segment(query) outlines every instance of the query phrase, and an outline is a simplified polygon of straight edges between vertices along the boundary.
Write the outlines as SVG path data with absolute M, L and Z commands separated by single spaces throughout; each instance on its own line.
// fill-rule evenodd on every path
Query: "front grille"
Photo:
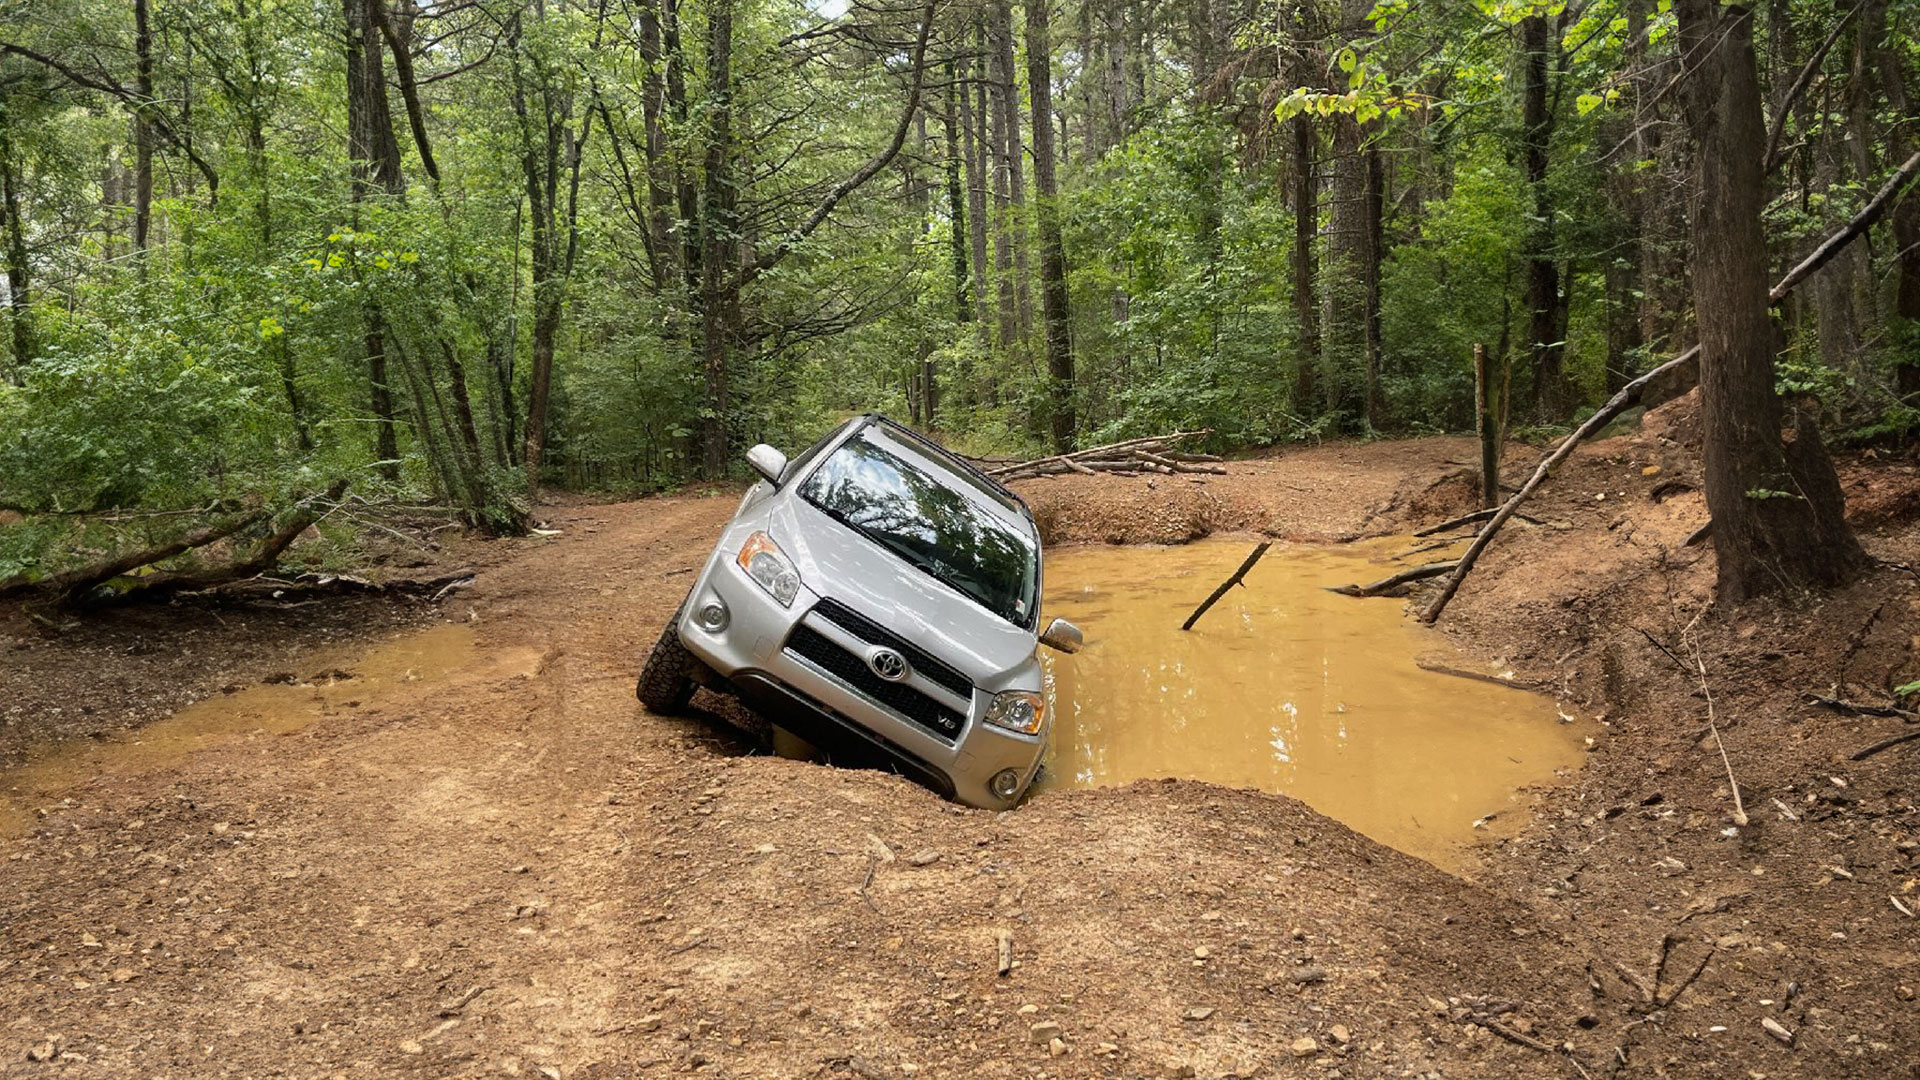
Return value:
M 836 600 L 827 598 L 821 600 L 813 610 L 815 614 L 831 622 L 864 641 L 893 648 L 907 658 L 912 668 L 933 682 L 961 697 L 970 699 L 973 691 L 971 679 L 945 661 L 940 660 Z
M 963 715 L 908 685 L 883 680 L 869 669 L 864 660 L 803 623 L 797 626 L 787 639 L 786 650 L 828 672 L 866 696 L 928 730 L 949 740 L 957 737 L 964 722 Z

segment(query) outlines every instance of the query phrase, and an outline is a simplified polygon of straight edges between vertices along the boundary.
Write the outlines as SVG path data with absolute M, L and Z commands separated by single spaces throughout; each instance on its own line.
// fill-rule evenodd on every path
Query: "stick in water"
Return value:
M 1197 621 L 1234 586 L 1242 583 L 1243 576 L 1254 566 L 1270 547 L 1270 542 L 1261 541 L 1235 572 L 1206 598 L 1187 619 L 1180 628 L 1184 631 L 1190 630 Z

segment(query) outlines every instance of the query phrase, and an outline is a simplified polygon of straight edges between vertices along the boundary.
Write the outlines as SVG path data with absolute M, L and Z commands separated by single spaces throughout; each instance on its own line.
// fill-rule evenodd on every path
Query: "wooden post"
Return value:
M 1498 393 L 1494 390 L 1493 375 L 1489 368 L 1485 345 L 1477 342 L 1474 346 L 1474 362 L 1477 428 L 1481 447 L 1481 475 L 1482 507 L 1494 508 L 1500 504 L 1499 479 L 1499 466 L 1502 438 Z

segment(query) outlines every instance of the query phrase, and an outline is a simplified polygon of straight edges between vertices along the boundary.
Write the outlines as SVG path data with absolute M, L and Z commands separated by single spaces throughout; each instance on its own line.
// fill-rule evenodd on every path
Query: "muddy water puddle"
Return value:
M 331 714 L 353 710 L 405 685 L 444 678 L 476 661 L 475 633 L 469 626 L 447 624 L 408 634 L 361 651 L 344 650 L 302 660 L 298 673 L 201 700 L 160 721 L 101 740 L 74 740 L 46 746 L 18 766 L 0 770 L 0 836 L 17 835 L 35 819 L 34 811 L 55 794 L 99 776 L 132 774 L 171 762 L 195 751 L 246 737 L 288 734 Z
M 1048 553 L 1044 617 L 1064 616 L 1082 626 L 1088 644 L 1077 656 L 1047 655 L 1055 692 L 1054 744 L 1045 785 L 1097 788 L 1144 778 L 1178 777 L 1288 794 L 1380 842 L 1448 868 L 1460 865 L 1466 844 L 1522 825 L 1529 786 L 1554 782 L 1581 764 L 1587 724 L 1567 721 L 1552 698 L 1419 666 L 1498 674 L 1451 649 L 1443 636 L 1408 619 L 1400 599 L 1355 599 L 1326 591 L 1328 586 L 1368 582 L 1444 554 L 1428 553 L 1394 563 L 1419 542 L 1395 538 L 1334 547 L 1276 545 L 1189 633 L 1178 629 L 1187 616 L 1248 555 L 1253 541 L 1221 539 L 1177 547 L 1079 547 Z

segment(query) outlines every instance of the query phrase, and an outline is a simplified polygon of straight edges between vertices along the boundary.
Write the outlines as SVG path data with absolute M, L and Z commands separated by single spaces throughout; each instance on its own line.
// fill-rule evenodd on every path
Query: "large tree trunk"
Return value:
M 728 461 L 728 361 L 733 315 L 738 296 L 733 279 L 735 220 L 735 190 L 731 175 L 732 159 L 731 94 L 732 0 L 717 0 L 709 14 L 706 66 L 708 79 L 701 264 L 702 291 L 701 318 L 705 405 L 702 444 L 703 474 L 710 480 L 724 476 Z
M 1701 382 L 1706 495 L 1713 522 L 1720 598 L 1733 602 L 1783 588 L 1839 585 L 1855 577 L 1866 559 L 1844 517 L 1844 499 L 1811 413 L 1795 407 L 1787 424 L 1774 385 L 1774 329 L 1769 316 L 1768 262 L 1763 231 L 1765 135 L 1753 42 L 1751 8 L 1702 0 L 1678 0 L 1682 50 L 1698 64 L 1688 77 L 1688 116 L 1696 144 L 1691 277 L 1701 344 Z
M 356 207 L 372 193 L 398 194 L 405 190 L 388 106 L 382 60 L 383 47 L 371 6 L 377 0 L 343 0 L 346 30 L 345 34 L 351 197 Z M 374 418 L 378 472 L 388 482 L 397 483 L 400 477 L 397 426 L 385 346 L 385 321 L 377 297 L 364 301 L 362 348 L 368 375 L 369 402 Z
M 1028 0 L 1026 7 L 1026 53 L 1033 122 L 1034 179 L 1037 192 L 1047 362 L 1049 378 L 1050 429 L 1054 449 L 1061 454 L 1072 450 L 1076 435 L 1074 388 L 1074 363 L 1070 334 L 1069 296 L 1055 173 L 1055 154 L 1052 115 L 1052 83 L 1049 0 Z
M 664 124 L 666 88 L 660 0 L 647 0 L 639 6 L 641 58 L 645 66 L 642 76 L 642 103 L 648 195 L 646 223 L 654 291 L 665 300 L 678 271 L 679 254 L 674 245 L 674 199 Z
M 1303 113 L 1289 121 L 1292 139 L 1292 199 L 1295 222 L 1292 261 L 1292 299 L 1297 328 L 1296 369 L 1292 399 L 1295 412 L 1305 412 L 1315 399 L 1320 346 L 1318 302 L 1315 291 L 1315 244 L 1319 226 L 1318 185 L 1316 154 L 1318 140 L 1312 121 Z
M 1327 248 L 1320 269 L 1322 371 L 1328 379 L 1328 405 L 1344 429 L 1355 432 L 1379 420 L 1377 332 L 1380 209 L 1384 193 L 1380 190 L 1377 151 L 1368 145 L 1370 132 L 1350 113 L 1334 117 L 1330 222 Z M 1340 34 L 1354 40 L 1372 33 L 1365 19 L 1372 10 L 1371 0 L 1342 0 Z M 1337 80 L 1336 90 L 1344 92 L 1344 80 Z
M 1555 244 L 1554 205 L 1548 183 L 1549 145 L 1555 120 L 1549 104 L 1549 62 L 1558 51 L 1557 32 L 1547 16 L 1536 14 L 1520 20 L 1523 68 L 1522 133 L 1524 165 L 1533 210 L 1526 234 L 1527 287 L 1534 413 L 1542 421 L 1557 419 L 1570 409 L 1574 394 L 1564 371 L 1564 339 L 1568 310 L 1554 253 Z
M 1920 196 L 1910 193 L 1892 209 L 1892 228 L 1896 253 L 1895 315 L 1904 323 L 1907 334 L 1920 334 Z M 1886 134 L 1888 161 L 1903 161 L 1909 156 L 1916 141 L 1910 127 L 1914 113 L 1910 92 L 1911 73 L 1903 59 L 1904 53 L 1886 35 L 1884 8 L 1880 10 L 1879 32 L 1872 38 L 1875 62 L 1881 86 L 1893 115 L 1908 120 L 1891 125 Z M 1911 395 L 1920 394 L 1920 360 L 1909 359 L 1895 369 L 1896 391 L 1912 405 Z

